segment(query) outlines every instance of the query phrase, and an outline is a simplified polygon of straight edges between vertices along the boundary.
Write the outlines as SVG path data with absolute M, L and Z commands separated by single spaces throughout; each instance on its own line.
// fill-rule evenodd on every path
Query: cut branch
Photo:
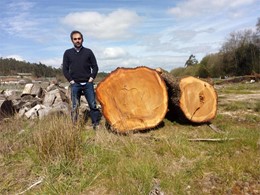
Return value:
M 234 138 L 199 138 L 195 139 L 188 139 L 189 141 L 198 142 L 219 142 L 232 141 L 236 139 Z
M 214 131 L 218 133 L 222 133 L 224 132 L 217 127 L 211 123 L 208 123 L 208 126 Z

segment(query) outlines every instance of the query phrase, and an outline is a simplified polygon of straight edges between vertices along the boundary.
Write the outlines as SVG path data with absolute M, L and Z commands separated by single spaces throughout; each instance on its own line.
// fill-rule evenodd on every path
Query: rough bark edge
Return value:
M 179 101 L 181 96 L 181 91 L 179 85 L 179 83 L 182 78 L 176 78 L 167 71 L 161 68 L 157 68 L 156 71 L 158 72 L 165 82 L 167 87 L 168 99 L 169 99 L 168 104 L 168 111 L 166 115 L 166 118 L 171 121 L 177 121 L 180 123 L 188 123 L 191 121 L 189 120 L 188 120 L 181 109 L 179 105 Z

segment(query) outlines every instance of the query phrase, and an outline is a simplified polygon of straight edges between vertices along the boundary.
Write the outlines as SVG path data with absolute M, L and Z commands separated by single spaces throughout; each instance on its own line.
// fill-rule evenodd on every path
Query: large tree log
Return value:
M 158 73 L 154 70 L 146 67 L 139 67 L 135 68 L 118 68 L 109 75 L 102 81 L 98 85 L 96 89 L 97 98 L 101 105 L 103 114 L 109 124 L 111 125 L 112 129 L 118 132 L 125 132 L 135 130 L 143 130 L 152 128 L 158 125 L 164 118 L 167 111 L 168 101 L 167 89 L 165 83 Z
M 196 123 L 201 123 L 208 122 L 215 118 L 217 111 L 217 94 L 213 86 L 207 82 L 203 81 L 200 79 L 190 76 L 182 78 L 175 78 L 168 72 L 161 69 L 156 69 L 161 75 L 165 81 L 168 89 L 169 101 L 169 113 L 176 116 L 172 117 L 173 118 L 179 117 L 178 119 L 184 120 Z

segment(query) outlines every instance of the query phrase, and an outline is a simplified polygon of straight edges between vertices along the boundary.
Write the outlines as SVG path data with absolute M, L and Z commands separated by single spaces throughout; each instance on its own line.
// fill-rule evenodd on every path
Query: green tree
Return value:
M 204 66 L 208 72 L 209 75 L 207 75 L 214 78 L 218 77 L 226 75 L 225 74 L 223 70 L 224 70 L 223 63 L 223 55 L 220 53 L 214 53 L 216 54 L 211 54 L 207 55 L 201 60 L 200 64 Z
M 50 66 L 47 66 L 43 64 L 40 62 L 39 64 L 33 63 L 33 64 L 28 62 L 22 61 L 18 61 L 12 58 L 0 58 L 0 75 L 3 76 L 11 75 L 15 75 L 18 73 L 28 73 L 32 72 L 34 77 L 54 77 L 58 75 L 62 75 L 61 69 L 57 69 Z
M 251 43 L 240 47 L 236 49 L 236 56 L 238 60 L 237 65 L 237 70 L 236 75 L 247 75 L 252 73 L 254 69 L 254 65 L 259 65 L 259 59 L 260 53 L 258 49 L 254 44 Z M 256 69 L 255 71 L 257 71 Z
M 185 67 L 192 66 L 198 64 L 198 60 L 196 59 L 195 55 L 191 54 L 189 57 L 189 58 L 185 63 Z
M 206 67 L 207 66 L 205 66 L 201 64 L 200 65 L 199 63 L 198 68 L 197 76 L 201 78 L 206 78 L 210 76 L 209 72 Z
M 260 17 L 259 17 L 256 25 L 256 29 L 257 33 L 260 33 Z
M 230 34 L 230 38 L 224 43 L 222 47 L 221 52 L 223 56 L 223 65 L 224 73 L 231 76 L 235 75 L 239 75 L 250 74 L 254 71 L 259 72 L 258 68 L 259 64 L 259 48 L 255 43 L 256 37 L 256 33 L 251 30 L 244 30 L 246 31 L 241 31 L 232 33 Z

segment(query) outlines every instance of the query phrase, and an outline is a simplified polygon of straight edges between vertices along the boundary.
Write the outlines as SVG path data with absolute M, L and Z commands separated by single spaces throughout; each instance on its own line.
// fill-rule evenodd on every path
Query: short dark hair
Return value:
M 75 30 L 71 32 L 70 36 L 71 40 L 73 39 L 73 35 L 76 34 L 80 34 L 80 35 L 83 40 L 83 36 L 81 32 L 79 31 Z

